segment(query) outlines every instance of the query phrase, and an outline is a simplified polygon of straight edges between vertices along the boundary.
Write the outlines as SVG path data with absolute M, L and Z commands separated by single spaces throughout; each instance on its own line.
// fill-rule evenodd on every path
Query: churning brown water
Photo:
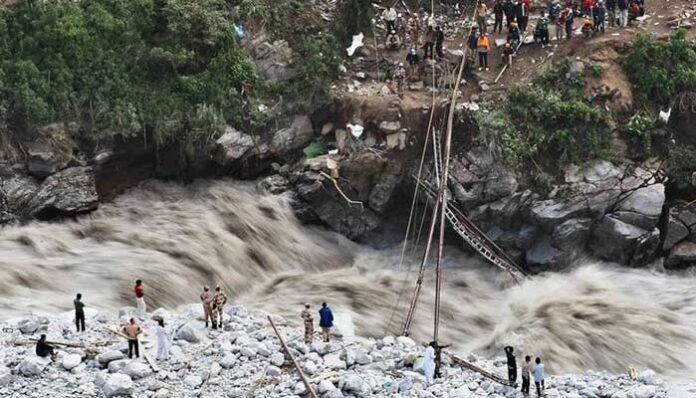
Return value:
M 399 249 L 380 251 L 357 245 L 331 232 L 299 225 L 285 198 L 259 195 L 251 184 L 227 181 L 197 183 L 189 186 L 152 182 L 130 192 L 77 221 L 57 224 L 37 223 L 0 230 L 0 318 L 36 311 L 69 310 L 74 293 L 82 292 L 87 306 L 112 309 L 131 304 L 131 284 L 136 277 L 144 280 L 150 308 L 196 302 L 201 285 L 221 284 L 234 297 L 233 301 L 296 318 L 304 302 L 328 301 L 336 313 L 351 313 L 358 334 L 380 336 L 387 331 L 398 333 L 411 296 L 418 258 L 407 260 L 413 272 L 395 272 Z M 674 376 L 696 369 L 693 359 L 696 348 L 696 277 L 674 276 L 587 263 L 568 273 L 538 276 L 517 287 L 506 287 L 506 279 L 485 265 L 453 248 L 447 250 L 440 340 L 463 352 L 498 353 L 503 344 L 515 344 L 518 352 L 544 356 L 549 367 L 556 371 L 582 371 L 589 368 L 625 371 L 628 366 L 649 367 Z M 429 271 L 411 332 L 415 338 L 425 341 L 432 332 L 433 282 Z

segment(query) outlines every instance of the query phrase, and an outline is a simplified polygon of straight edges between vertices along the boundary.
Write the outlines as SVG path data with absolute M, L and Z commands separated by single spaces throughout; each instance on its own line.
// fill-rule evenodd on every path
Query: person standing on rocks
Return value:
M 56 357 L 55 348 L 52 346 L 46 343 L 46 335 L 42 334 L 36 344 L 36 355 L 40 357 L 44 357 L 50 356 L 51 360 L 55 361 Z
M 388 33 L 396 30 L 396 22 L 398 15 L 396 11 L 393 7 L 390 7 L 383 12 L 382 17 L 385 21 L 387 34 Z
M 517 376 L 517 371 L 516 358 L 514 354 L 514 350 L 512 346 L 506 346 L 505 351 L 507 359 L 508 375 L 508 379 L 513 386 L 516 382 Z
M 169 338 L 162 318 L 157 318 L 157 325 L 155 331 L 157 339 L 156 361 L 163 361 L 168 360 L 169 356 Z
M 313 324 L 314 319 L 310 310 L 310 304 L 306 302 L 304 310 L 300 313 L 303 320 L 305 331 L 304 338 L 304 342 L 308 345 L 312 343 L 313 339 L 314 327 L 314 322 Z
M 532 368 L 531 356 L 527 355 L 521 369 L 522 385 L 521 392 L 526 395 L 529 395 L 530 389 L 530 380 Z
M 136 304 L 138 311 L 140 317 L 144 319 L 146 315 L 146 304 L 144 298 L 144 287 L 141 279 L 135 281 L 134 289 L 133 288 L 136 299 Z
M 213 297 L 210 295 L 208 286 L 204 286 L 203 291 L 200 295 L 200 299 L 203 307 L 205 319 L 205 327 L 207 328 L 209 324 L 209 321 L 212 322 L 212 328 L 215 329 L 217 328 L 215 317 L 212 307 L 213 301 Z
M 484 67 L 487 72 L 489 70 L 488 65 L 488 53 L 491 47 L 490 42 L 485 32 L 481 32 L 481 33 L 477 41 L 477 45 L 479 57 L 479 66 L 478 70 L 482 71 Z
M 434 383 L 435 367 L 435 348 L 437 347 L 437 343 L 433 341 L 427 347 L 424 353 L 423 366 L 426 382 L 426 388 Z
M 476 12 L 476 19 L 479 31 L 482 32 L 486 32 L 486 16 L 488 9 L 485 3 L 484 2 L 480 2 Z
M 542 392 L 545 388 L 544 382 L 545 374 L 544 370 L 544 366 L 541 362 L 541 360 L 538 356 L 535 360 L 535 364 L 532 369 L 532 372 L 534 376 L 537 393 L 538 397 L 542 397 Z
M 443 45 L 445 37 L 444 33 L 440 26 L 436 26 L 435 30 L 436 34 L 436 37 L 435 48 L 437 56 L 441 58 L 444 56 L 443 49 Z
M 84 310 L 85 304 L 81 300 L 82 297 L 81 293 L 77 293 L 76 297 L 74 301 L 75 315 L 75 320 L 77 332 L 85 332 L 85 317 Z
M 503 22 L 504 8 L 502 0 L 497 0 L 493 8 L 495 20 L 493 29 L 493 33 L 497 31 L 501 34 L 503 27 Z
M 434 47 L 436 38 L 436 34 L 432 27 L 429 25 L 425 36 L 424 53 L 424 59 L 428 59 L 430 56 L 430 59 L 434 59 Z
M 614 27 L 616 26 L 616 12 L 617 0 L 606 0 L 605 5 L 607 16 L 609 20 L 609 26 Z
M 222 327 L 224 307 L 227 302 L 227 297 L 223 291 L 222 293 L 221 287 L 218 285 L 215 290 L 216 290 L 213 300 L 214 323 L 217 322 L 217 326 Z
M 129 323 L 123 327 L 122 332 L 127 336 L 128 340 L 128 353 L 129 359 L 132 359 L 134 351 L 136 358 L 139 358 L 139 344 L 138 337 L 142 332 L 141 328 L 137 325 L 134 318 L 130 318 Z
M 322 330 L 325 343 L 330 341 L 331 329 L 333 326 L 333 322 L 334 318 L 331 309 L 328 307 L 326 302 L 322 303 L 322 307 L 319 311 L 320 317 L 320 326 Z

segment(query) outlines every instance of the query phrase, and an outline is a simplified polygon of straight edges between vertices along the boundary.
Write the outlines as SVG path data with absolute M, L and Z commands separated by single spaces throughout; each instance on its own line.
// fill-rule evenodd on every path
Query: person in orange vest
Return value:
M 488 53 L 491 47 L 489 39 L 485 32 L 481 32 L 481 33 L 477 41 L 477 45 L 479 57 L 479 71 L 483 70 L 484 67 L 487 72 L 489 70 L 488 63 Z

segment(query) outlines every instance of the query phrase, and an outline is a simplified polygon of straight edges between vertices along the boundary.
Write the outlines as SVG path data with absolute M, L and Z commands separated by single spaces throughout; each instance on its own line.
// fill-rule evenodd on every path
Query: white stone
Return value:
M 228 355 L 224 356 L 220 362 L 221 367 L 226 369 L 230 369 L 231 368 L 236 364 L 237 360 L 237 358 L 232 354 L 226 354 Z
M 131 378 L 127 375 L 118 373 L 110 375 L 106 378 L 102 388 L 106 397 L 123 396 L 132 396 L 134 388 L 134 384 Z
M 345 370 L 347 366 L 345 362 L 341 359 L 339 354 L 333 353 L 334 354 L 329 354 L 324 357 L 324 365 L 327 369 L 332 370 Z
M 28 356 L 19 365 L 18 369 L 21 374 L 25 376 L 33 376 L 41 374 L 46 367 L 51 361 L 49 358 L 34 356 Z
M 285 356 L 281 353 L 276 353 L 271 356 L 270 360 L 271 364 L 275 366 L 280 367 L 284 364 L 285 360 Z
M 8 385 L 12 380 L 12 377 L 11 370 L 5 366 L 1 365 L 0 366 L 0 387 Z
M 107 365 L 110 362 L 115 360 L 119 360 L 124 358 L 124 354 L 119 351 L 115 350 L 111 350 L 104 353 L 97 355 L 96 360 L 103 366 Z
M 272 377 L 276 377 L 281 375 L 281 369 L 278 367 L 271 365 L 266 370 L 266 375 Z
M 188 375 L 183 380 L 186 385 L 192 388 L 196 388 L 201 385 L 203 381 L 201 377 L 197 375 Z
M 197 332 L 192 325 L 188 324 L 180 328 L 176 333 L 175 339 L 180 340 L 186 341 L 190 343 L 196 343 L 200 342 L 200 337 Z
M 152 370 L 149 365 L 141 362 L 135 362 L 135 361 L 127 364 L 120 372 L 129 376 L 134 380 L 140 379 L 148 376 L 152 374 Z
M 78 366 L 82 362 L 82 358 L 81 355 L 77 354 L 69 354 L 64 356 L 61 362 L 62 365 L 64 369 L 69 370 L 70 370 Z

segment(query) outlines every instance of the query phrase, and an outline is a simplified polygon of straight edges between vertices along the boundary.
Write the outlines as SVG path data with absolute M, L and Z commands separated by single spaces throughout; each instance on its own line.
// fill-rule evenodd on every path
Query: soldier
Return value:
M 224 292 L 222 292 L 219 284 L 216 288 L 216 292 L 213 298 L 213 304 L 214 318 L 216 318 L 219 326 L 222 327 L 224 305 L 227 303 L 227 297 Z M 214 322 L 213 328 L 216 327 Z
M 203 291 L 200 296 L 200 299 L 203 306 L 205 317 L 205 327 L 209 327 L 208 326 L 209 319 L 212 323 L 213 330 L 217 328 L 215 317 L 212 308 L 213 298 L 209 295 L 209 286 L 204 286 Z
M 314 319 L 310 310 L 310 303 L 305 303 L 305 309 L 302 311 L 301 316 L 303 320 L 305 329 L 305 343 L 309 345 L 312 343 L 313 339 L 314 326 L 313 321 Z

